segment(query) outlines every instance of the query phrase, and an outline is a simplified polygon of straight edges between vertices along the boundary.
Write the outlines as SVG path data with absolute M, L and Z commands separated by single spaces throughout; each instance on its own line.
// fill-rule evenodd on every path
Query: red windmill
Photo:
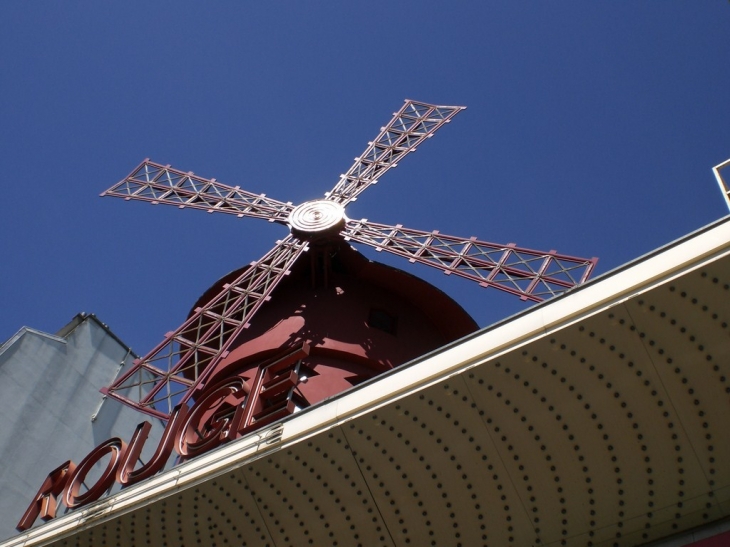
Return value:
M 348 245 L 351 240 L 466 278 L 534 302 L 559 294 L 587 280 L 597 261 L 499 244 L 347 218 L 344 207 L 466 107 L 432 105 L 408 100 L 325 197 L 296 206 L 145 160 L 130 175 L 101 195 L 132 199 L 264 219 L 288 226 L 290 234 L 259 260 L 223 278 L 200 298 L 186 321 L 106 389 L 104 393 L 143 412 L 167 419 L 176 405 L 207 396 L 206 384 L 220 386 L 220 379 L 238 378 L 246 397 L 244 430 L 259 426 L 315 402 L 475 330 L 476 325 L 457 304 L 434 287 L 403 272 L 366 260 Z M 364 320 L 344 321 L 341 305 L 349 297 L 350 306 L 366 305 Z M 275 303 L 263 306 L 276 289 Z M 411 320 L 418 324 L 410 332 L 406 324 Z M 393 338 L 397 327 L 400 339 Z

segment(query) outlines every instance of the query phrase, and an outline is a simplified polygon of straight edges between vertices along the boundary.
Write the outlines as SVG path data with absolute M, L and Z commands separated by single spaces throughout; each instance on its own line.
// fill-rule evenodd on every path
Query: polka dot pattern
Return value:
M 65 546 L 293 546 L 313 545 L 354 546 L 611 546 L 640 545 L 730 516 L 730 290 L 730 267 L 718 261 L 537 339 L 307 438 L 242 464 L 224 474 L 150 503 L 127 514 L 98 518 L 54 544 Z

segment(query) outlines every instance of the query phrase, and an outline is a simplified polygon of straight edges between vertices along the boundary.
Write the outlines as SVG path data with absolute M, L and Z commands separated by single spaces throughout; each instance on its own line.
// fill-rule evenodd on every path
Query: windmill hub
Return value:
M 343 206 L 336 202 L 324 199 L 319 199 L 306 202 L 298 206 L 291 212 L 287 221 L 293 234 L 308 237 L 319 235 L 332 231 L 339 231 L 344 225 L 346 218 Z

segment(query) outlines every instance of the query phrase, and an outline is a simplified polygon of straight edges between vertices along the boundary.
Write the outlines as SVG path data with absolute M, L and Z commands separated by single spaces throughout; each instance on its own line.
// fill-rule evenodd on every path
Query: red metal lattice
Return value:
M 492 287 L 518 296 L 524 300 L 540 301 L 545 298 L 557 295 L 586 280 L 595 266 L 597 259 L 585 259 L 558 254 L 554 251 L 544 252 L 517 247 L 513 244 L 503 245 L 467 238 L 444 235 L 437 231 L 427 232 L 405 228 L 400 225 L 392 226 L 370 222 L 366 220 L 358 221 L 349 220 L 343 233 L 345 238 L 372 246 L 379 251 L 386 251 L 441 270 L 448 274 L 454 274 L 477 282 L 483 287 Z
M 162 342 L 144 357 L 135 361 L 131 369 L 103 391 L 108 395 L 145 412 L 166 419 L 176 404 L 186 402 L 221 358 L 225 357 L 231 344 L 282 279 L 296 260 L 306 249 L 306 243 L 289 236 L 257 262 L 252 263 L 250 267 L 204 306 L 196 309 L 189 319 L 174 331 L 167 334 Z
M 211 213 L 218 212 L 233 214 L 239 217 L 251 217 L 267 219 L 285 224 L 293 207 L 291 203 L 284 203 L 261 194 L 254 194 L 236 187 L 227 186 L 212 179 L 206 179 L 196 176 L 190 172 L 186 173 L 145 159 L 129 176 L 101 194 L 102 197 L 106 196 L 121 197 L 127 200 L 139 200 L 157 204 L 175 205 L 181 208 L 190 208 L 201 209 Z

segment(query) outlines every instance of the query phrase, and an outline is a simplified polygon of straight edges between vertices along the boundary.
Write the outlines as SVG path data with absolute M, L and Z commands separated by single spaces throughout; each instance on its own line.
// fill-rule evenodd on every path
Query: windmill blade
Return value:
M 220 183 L 213 179 L 207 179 L 152 162 L 146 159 L 127 177 L 100 195 L 145 201 L 155 204 L 166 204 L 186 208 L 202 209 L 208 212 L 221 212 L 244 217 L 264 218 L 270 221 L 284 224 L 293 207 L 292 203 L 286 203 L 267 197 L 263 194 L 256 194 Z
M 177 403 L 185 403 L 220 361 L 228 355 L 228 349 L 264 302 L 269 299 L 273 290 L 289 271 L 294 262 L 307 249 L 306 244 L 290 235 L 279 243 L 260 260 L 254 263 L 204 306 L 199 308 L 176 330 L 167 334 L 164 340 L 144 357 L 135 361 L 131 369 L 102 391 L 106 394 L 138 410 L 166 420 Z
M 466 107 L 458 106 L 440 106 L 408 100 L 381 131 L 347 172 L 340 176 L 340 180 L 331 192 L 327 193 L 326 197 L 345 206 L 369 186 L 376 183 L 380 177 L 391 168 L 397 166 L 397 162 L 409 153 L 415 151 L 418 144 L 430 137 L 440 128 Z
M 587 259 L 558 254 L 554 251 L 544 252 L 517 247 L 513 244 L 504 245 L 440 234 L 436 231 L 426 232 L 371 222 L 348 220 L 342 234 L 347 239 L 370 245 L 379 251 L 386 251 L 439 269 L 448 274 L 453 274 L 478 282 L 481 286 L 494 288 L 514 294 L 525 300 L 539 301 L 559 294 L 586 281 L 597 262 L 597 258 Z

